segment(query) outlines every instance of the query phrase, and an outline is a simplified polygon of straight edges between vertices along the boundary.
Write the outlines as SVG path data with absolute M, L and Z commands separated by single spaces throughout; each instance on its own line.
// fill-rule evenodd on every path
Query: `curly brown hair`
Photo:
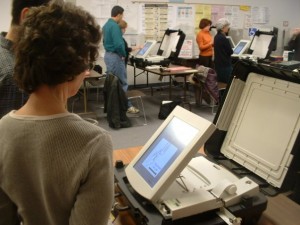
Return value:
M 19 25 L 20 23 L 20 18 L 21 12 L 24 8 L 28 8 L 36 6 L 40 6 L 41 5 L 46 4 L 50 1 L 48 0 L 29 0 L 23 1 L 17 0 L 13 0 L 12 3 L 12 9 L 11 13 L 12 17 L 12 25 Z
M 207 26 L 212 24 L 212 21 L 208 19 L 204 18 L 200 20 L 199 27 L 201 29 L 205 28 Z
M 48 6 L 32 7 L 27 14 L 25 19 L 20 28 L 15 47 L 16 61 L 14 73 L 14 77 L 19 87 L 28 93 L 34 92 L 40 85 L 44 84 L 52 86 L 72 80 L 78 75 L 86 70 L 90 62 L 94 62 L 98 56 L 98 47 L 101 37 L 100 27 L 96 22 L 93 16 L 87 12 L 71 3 L 63 3 L 63 1 L 53 1 Z

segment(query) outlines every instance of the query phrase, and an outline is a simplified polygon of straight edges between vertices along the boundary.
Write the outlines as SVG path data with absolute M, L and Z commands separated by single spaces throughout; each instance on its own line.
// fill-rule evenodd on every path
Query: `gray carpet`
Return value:
M 83 97 L 76 96 L 69 101 L 69 110 L 78 113 L 83 117 L 90 118 L 95 118 L 98 122 L 99 126 L 110 132 L 113 140 L 113 148 L 118 149 L 131 147 L 144 145 L 161 124 L 163 120 L 158 119 L 159 108 L 162 100 L 168 100 L 168 90 L 159 88 L 153 90 L 153 96 L 151 96 L 150 88 L 139 89 L 146 94 L 143 98 L 147 121 L 147 125 L 143 125 L 145 120 L 140 112 L 139 117 L 133 117 L 129 115 L 131 122 L 133 126 L 129 128 L 114 129 L 109 127 L 107 122 L 106 115 L 103 111 L 103 96 L 100 94 L 97 102 L 96 92 L 89 92 L 88 99 L 88 114 L 81 114 L 83 111 Z M 194 95 L 192 90 L 188 92 L 188 99 L 191 103 L 191 111 L 196 114 L 210 121 L 212 121 L 215 115 L 212 113 L 212 109 L 206 105 L 197 106 L 193 104 L 194 100 Z M 172 99 L 180 99 L 183 94 L 181 86 L 176 88 L 172 89 Z M 131 101 L 135 106 L 136 102 Z

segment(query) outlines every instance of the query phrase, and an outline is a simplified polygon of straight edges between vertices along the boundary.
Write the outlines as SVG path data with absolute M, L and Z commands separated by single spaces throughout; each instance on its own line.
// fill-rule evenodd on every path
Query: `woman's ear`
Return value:
M 20 18 L 20 22 L 19 20 L 20 24 L 21 24 L 24 19 L 25 18 L 27 13 L 29 10 L 29 8 L 23 8 L 21 12 Z

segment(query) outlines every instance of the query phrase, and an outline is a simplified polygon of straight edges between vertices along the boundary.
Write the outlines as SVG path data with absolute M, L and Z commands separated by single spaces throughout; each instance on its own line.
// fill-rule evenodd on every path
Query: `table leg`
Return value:
M 169 76 L 169 100 L 171 100 L 172 96 L 172 76 Z
M 146 72 L 147 80 L 147 88 L 149 84 L 148 71 Z
M 133 66 L 134 70 L 134 87 L 136 87 L 136 66 L 135 65 Z
M 184 76 L 184 88 L 183 86 L 184 92 L 184 99 L 183 99 L 185 103 L 186 101 L 186 90 L 187 92 L 186 88 L 186 84 L 187 86 L 186 81 L 186 76 Z

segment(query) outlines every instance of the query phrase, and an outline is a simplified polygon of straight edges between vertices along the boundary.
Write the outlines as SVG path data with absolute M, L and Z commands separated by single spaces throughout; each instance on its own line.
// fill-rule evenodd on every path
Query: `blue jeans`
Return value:
M 127 77 L 127 71 L 126 69 L 124 60 L 118 54 L 111 52 L 105 52 L 104 59 L 104 61 L 106 65 L 106 72 L 107 74 L 111 73 L 118 77 L 121 83 L 124 92 L 127 92 L 128 88 Z M 131 107 L 132 105 L 130 101 L 128 101 L 128 107 Z
M 110 52 L 106 52 L 104 56 L 104 61 L 106 65 L 106 70 L 107 73 L 111 73 L 118 77 L 121 83 L 122 87 L 125 92 L 127 92 L 128 87 L 127 78 L 127 74 L 124 60 L 122 60 L 121 56 L 118 55 L 118 54 Z

